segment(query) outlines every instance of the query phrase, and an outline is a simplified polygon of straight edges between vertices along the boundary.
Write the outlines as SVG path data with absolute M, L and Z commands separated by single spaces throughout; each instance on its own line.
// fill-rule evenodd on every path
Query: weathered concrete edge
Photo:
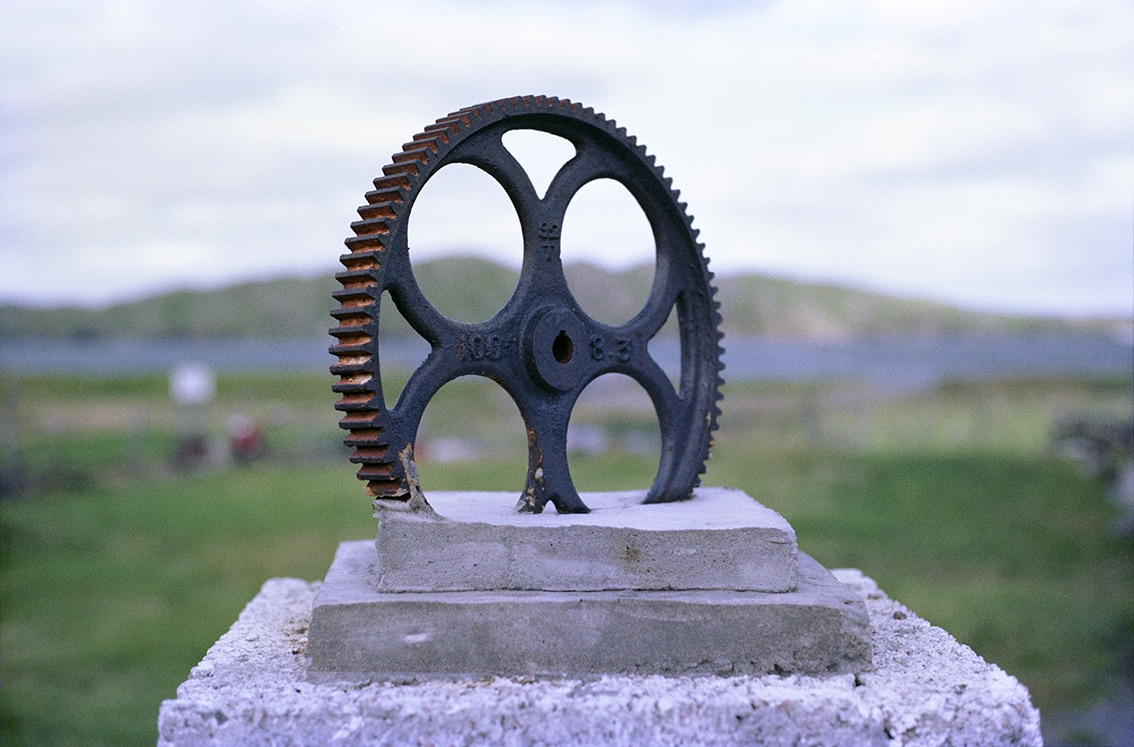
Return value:
M 728 589 L 741 591 L 788 592 L 798 584 L 797 551 L 794 535 L 772 527 L 659 531 L 579 525 L 558 528 L 501 526 L 484 523 L 428 523 L 391 513 L 381 516 L 375 545 L 380 559 L 374 579 L 378 589 L 391 592 L 528 590 L 563 591 Z
M 304 744 L 385 745 L 428 742 L 479 745 L 510 743 L 538 745 L 596 744 L 719 745 L 746 743 L 775 743 L 908 746 L 937 744 L 1040 745 L 1039 716 L 1025 688 L 1015 679 L 883 594 L 872 580 L 852 569 L 833 573 L 863 598 L 873 627 L 874 670 L 860 675 L 721 677 L 610 676 L 589 681 L 570 679 L 491 678 L 477 682 L 372 683 L 353 688 L 304 681 L 306 635 L 317 584 L 293 579 L 270 579 L 179 688 L 177 699 L 163 701 L 159 716 L 159 746 Z
M 494 590 L 595 591 L 619 589 L 721 589 L 774 592 L 792 591 L 797 583 L 797 545 L 794 530 L 783 517 L 736 488 L 699 488 L 689 501 L 648 506 L 641 505 L 646 491 L 586 493 L 581 497 L 595 510 L 588 514 L 524 516 L 513 511 L 514 494 L 497 492 L 434 493 L 435 512 L 433 520 L 376 505 L 378 566 L 375 583 L 385 591 L 487 591 Z
M 308 645 L 309 671 L 317 678 L 401 680 L 416 676 L 479 678 L 485 676 L 593 676 L 611 672 L 642 674 L 732 674 L 861 672 L 870 668 L 870 626 L 863 602 L 814 560 L 800 553 L 798 589 L 782 593 L 719 591 L 512 591 L 389 593 L 372 588 L 377 555 L 368 541 L 342 543 L 314 604 Z

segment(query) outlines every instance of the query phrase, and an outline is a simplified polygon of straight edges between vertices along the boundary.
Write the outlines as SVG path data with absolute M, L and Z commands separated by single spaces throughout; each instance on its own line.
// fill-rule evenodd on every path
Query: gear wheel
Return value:
M 340 423 L 369 494 L 377 499 L 410 501 L 419 491 L 412 451 L 424 407 L 442 385 L 462 375 L 481 375 L 500 383 L 516 403 L 528 432 L 529 454 L 526 484 L 516 509 L 539 514 L 550 500 L 560 513 L 588 512 L 569 475 L 566 446 L 567 425 L 577 397 L 592 380 L 605 373 L 624 373 L 644 387 L 656 411 L 662 436 L 659 469 L 645 499 L 646 504 L 686 499 L 701 479 L 719 414 L 722 358 L 719 306 L 697 230 L 662 169 L 635 139 L 602 114 L 565 99 L 527 96 L 500 100 L 463 109 L 438 120 L 402 147 L 367 194 L 341 262 L 335 319 L 332 372 L 341 378 L 332 388 L 342 396 L 335 408 L 345 413 Z M 413 274 L 407 236 L 408 220 L 420 189 L 441 168 L 454 162 L 478 166 L 502 185 L 520 218 L 524 247 L 519 283 L 505 306 L 488 321 L 470 324 L 446 318 L 424 296 Z M 568 288 L 559 253 L 560 228 L 570 200 L 584 184 L 601 177 L 617 180 L 635 197 L 649 221 L 656 242 L 656 274 L 647 303 L 630 321 L 616 326 L 601 324 L 581 309 Z M 432 348 L 427 358 L 413 373 L 393 407 L 384 402 L 379 367 L 379 319 L 382 294 L 387 291 L 397 309 Z M 577 154 L 560 168 L 541 200 L 526 172 L 502 144 L 502 134 L 519 128 L 555 134 L 573 143 Z M 676 390 L 646 347 L 676 307 L 681 347 L 681 380 Z

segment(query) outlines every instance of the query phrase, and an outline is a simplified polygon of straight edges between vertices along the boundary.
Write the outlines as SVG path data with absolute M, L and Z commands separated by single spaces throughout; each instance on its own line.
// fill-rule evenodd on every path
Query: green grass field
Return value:
M 0 379 L 2 468 L 24 491 L 0 504 L 0 738 L 3 745 L 154 744 L 157 710 L 268 577 L 322 578 L 339 541 L 374 536 L 369 507 L 339 439 L 329 377 L 315 375 L 221 376 L 214 404 L 192 417 L 173 409 L 164 377 Z M 1131 417 L 1129 382 L 1038 381 L 946 385 L 929 391 L 888 394 L 858 385 L 729 384 L 719 438 L 704 483 L 738 486 L 784 515 L 796 528 L 801 548 L 829 567 L 855 566 L 876 579 L 887 592 L 1025 682 L 1042 711 L 1087 705 L 1134 661 L 1134 542 L 1110 532 L 1117 515 L 1102 486 L 1050 450 L 1051 424 L 1066 415 Z M 523 431 L 513 404 L 482 382 L 458 381 L 428 408 L 423 426 L 422 477 L 425 489 L 521 489 L 525 461 Z M 642 396 L 624 396 L 615 388 L 581 402 L 578 418 L 619 437 L 594 454 L 573 454 L 571 468 L 584 489 L 643 488 L 652 477 L 657 457 L 642 453 L 641 444 L 657 437 Z M 171 458 L 180 433 L 195 426 L 219 439 L 228 416 L 241 411 L 264 425 L 268 452 L 253 464 L 212 464 L 186 471 Z M 481 458 L 469 461 L 452 445 L 471 444 Z

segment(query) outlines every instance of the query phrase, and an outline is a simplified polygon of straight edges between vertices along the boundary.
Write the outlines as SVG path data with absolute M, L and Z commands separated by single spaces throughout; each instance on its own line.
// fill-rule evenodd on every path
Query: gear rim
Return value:
M 659 468 L 645 502 L 665 502 L 687 498 L 703 474 L 719 413 L 722 362 L 719 304 L 702 243 L 671 181 L 636 139 L 602 114 L 567 99 L 529 96 L 504 99 L 462 109 L 438 120 L 403 146 L 375 181 L 345 243 L 351 252 L 340 257 L 345 270 L 335 275 L 343 288 L 333 294 L 341 305 L 330 313 L 339 323 L 329 331 L 338 340 L 329 351 L 339 359 L 330 370 L 341 378 L 331 389 L 343 396 L 334 407 L 345 413 L 340 424 L 367 492 L 377 499 L 407 501 L 418 490 L 411 456 L 422 411 L 442 384 L 470 373 L 495 380 L 518 405 L 529 436 L 529 467 L 518 510 L 538 513 L 551 501 L 560 513 L 588 511 L 570 477 L 566 455 L 566 426 L 578 395 L 595 377 L 622 372 L 641 384 L 653 402 L 663 440 Z M 491 319 L 473 324 L 455 321 L 439 313 L 418 287 L 409 256 L 408 223 L 417 194 L 433 174 L 450 163 L 469 163 L 482 169 L 503 187 L 517 212 L 525 241 L 520 281 L 506 305 Z M 564 281 L 558 236 L 567 207 L 582 186 L 598 178 L 614 178 L 630 191 L 645 213 L 655 237 L 655 278 L 644 309 L 623 325 L 597 323 L 578 305 Z M 382 297 L 386 294 L 414 329 L 431 345 L 431 353 L 413 374 L 393 407 L 387 407 L 381 388 L 379 325 Z M 502 135 L 514 129 L 531 129 L 565 137 L 576 147 L 576 156 L 561 166 L 542 199 L 536 194 L 527 173 L 501 142 Z M 676 391 L 645 347 L 676 307 L 681 345 L 681 379 Z

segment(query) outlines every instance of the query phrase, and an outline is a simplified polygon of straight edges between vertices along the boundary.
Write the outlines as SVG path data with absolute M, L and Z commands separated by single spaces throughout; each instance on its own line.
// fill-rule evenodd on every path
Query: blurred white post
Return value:
M 180 469 L 192 469 L 204 463 L 209 458 L 209 441 L 207 435 L 206 407 L 215 394 L 215 375 L 209 367 L 203 364 L 190 362 L 181 364 L 172 371 L 170 378 L 170 391 L 178 410 L 177 416 L 178 426 L 175 466 Z

